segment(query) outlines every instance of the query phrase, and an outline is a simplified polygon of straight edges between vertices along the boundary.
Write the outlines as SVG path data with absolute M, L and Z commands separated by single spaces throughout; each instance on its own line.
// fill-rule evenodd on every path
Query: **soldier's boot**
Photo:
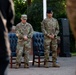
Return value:
M 14 68 L 18 69 L 20 66 L 20 64 L 18 63 L 16 63 L 16 67 Z
M 49 68 L 48 62 L 45 62 L 44 66 L 45 68 Z
M 25 63 L 24 66 L 24 68 L 29 68 L 29 64 L 27 63 Z
M 61 66 L 55 63 L 57 62 L 53 62 L 52 67 L 56 67 L 59 68 Z

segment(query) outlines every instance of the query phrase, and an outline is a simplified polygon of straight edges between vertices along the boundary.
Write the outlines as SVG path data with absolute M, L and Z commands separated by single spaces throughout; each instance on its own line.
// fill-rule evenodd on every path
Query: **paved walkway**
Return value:
M 18 69 L 12 68 L 13 69 L 9 68 L 8 73 L 8 75 L 76 75 L 75 73 L 76 71 L 76 57 L 75 56 L 73 57 L 58 57 L 58 61 L 57 61 L 60 65 L 62 67 L 58 68 L 54 68 L 50 66 L 50 68 L 44 68 L 43 64 L 41 64 L 41 67 L 37 67 L 37 64 L 34 65 L 36 66 L 32 66 L 31 62 L 30 64 L 30 68 L 29 69 L 23 68 L 23 66 L 21 66 L 21 68 Z M 48 64 L 51 65 L 51 63 Z M 51 58 L 50 57 L 50 59 L 51 59 Z M 31 60 L 31 59 L 30 58 L 30 60 Z

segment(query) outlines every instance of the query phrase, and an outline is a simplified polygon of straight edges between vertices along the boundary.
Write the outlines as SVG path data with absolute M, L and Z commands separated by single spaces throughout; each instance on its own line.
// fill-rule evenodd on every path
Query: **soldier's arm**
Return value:
M 57 36 L 59 32 L 59 25 L 57 19 L 56 21 L 56 30 L 55 28 L 56 31 L 54 36 L 57 37 Z
M 41 27 L 42 31 L 44 34 L 44 35 L 49 36 L 49 35 L 46 30 L 45 27 L 45 21 L 44 19 L 41 23 Z
M 20 39 L 24 38 L 23 37 L 23 35 L 19 26 L 17 24 L 15 31 L 16 29 L 16 36 Z
M 30 29 L 28 35 L 27 36 L 28 38 L 32 38 L 33 34 L 34 31 L 32 26 L 30 24 Z

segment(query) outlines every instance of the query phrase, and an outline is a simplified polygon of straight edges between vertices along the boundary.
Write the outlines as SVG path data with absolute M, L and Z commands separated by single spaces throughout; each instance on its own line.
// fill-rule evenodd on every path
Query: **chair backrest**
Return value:
M 18 39 L 15 33 L 10 33 L 8 34 L 10 45 L 11 51 L 11 55 L 14 56 L 16 56 L 16 51 L 17 41 Z
M 44 34 L 40 32 L 35 32 L 33 35 L 33 39 L 32 37 L 33 43 L 33 54 L 43 56 L 44 54 Z

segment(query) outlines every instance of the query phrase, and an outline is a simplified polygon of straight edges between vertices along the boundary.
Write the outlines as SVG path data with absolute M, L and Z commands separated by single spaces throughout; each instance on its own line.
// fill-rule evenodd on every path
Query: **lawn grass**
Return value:
M 71 53 L 72 56 L 76 56 L 76 51 L 75 53 Z

